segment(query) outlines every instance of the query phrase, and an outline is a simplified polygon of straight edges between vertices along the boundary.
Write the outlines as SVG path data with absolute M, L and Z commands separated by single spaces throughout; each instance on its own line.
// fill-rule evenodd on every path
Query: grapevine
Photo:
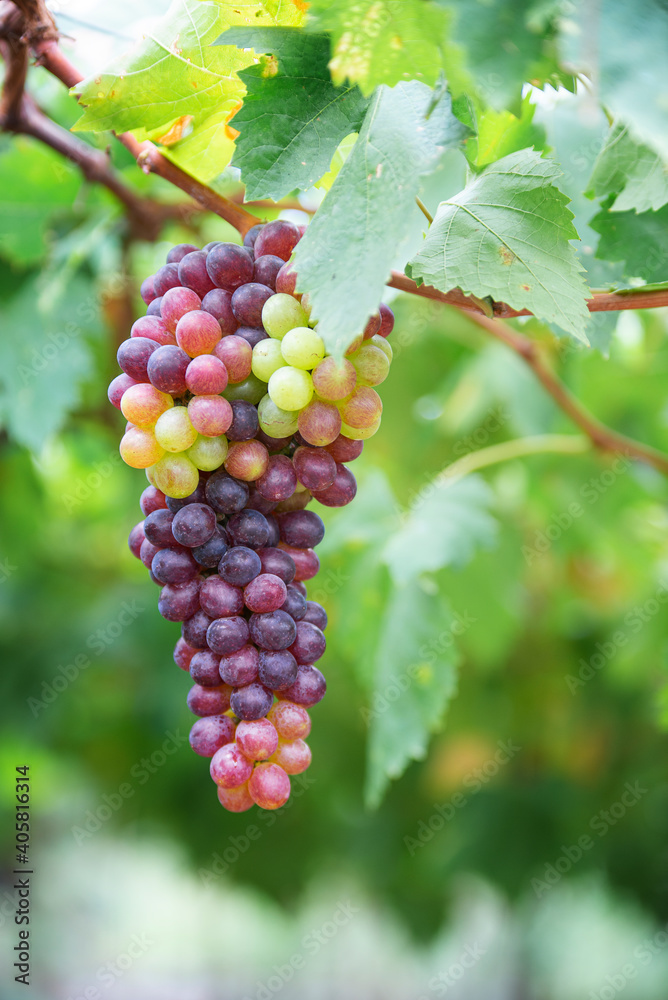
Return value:
M 161 590 L 157 609 L 166 620 L 182 624 L 173 659 L 194 681 L 186 700 L 197 719 L 189 735 L 193 751 L 208 759 L 220 803 L 231 812 L 282 807 L 290 796 L 290 776 L 302 773 L 311 763 L 309 710 L 324 697 L 327 682 L 316 664 L 325 652 L 326 610 L 308 598 L 306 582 L 316 576 L 320 564 L 315 549 L 325 535 L 323 521 L 306 507 L 313 499 L 327 507 L 344 507 L 356 496 L 356 480 L 347 465 L 361 454 L 364 441 L 378 430 L 383 406 L 375 389 L 388 375 L 393 352 L 387 339 L 395 323 L 390 309 L 383 304 L 339 361 L 326 352 L 306 296 L 296 292 L 296 274 L 289 259 L 303 232 L 295 224 L 282 220 L 250 228 L 241 245 L 220 242 L 172 247 L 162 268 L 143 282 L 141 293 L 147 308 L 117 352 L 121 372 L 109 385 L 109 400 L 129 421 L 120 445 L 122 459 L 132 468 L 145 469 L 149 484 L 139 501 L 144 518 L 130 531 L 129 546 Z

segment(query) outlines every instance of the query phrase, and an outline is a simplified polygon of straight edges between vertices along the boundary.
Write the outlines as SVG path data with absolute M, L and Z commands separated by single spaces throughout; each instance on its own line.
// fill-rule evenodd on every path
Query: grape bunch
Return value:
M 128 421 L 119 449 L 127 465 L 145 469 L 149 484 L 139 501 L 144 518 L 130 532 L 129 547 L 161 589 L 157 608 L 165 619 L 182 624 L 173 659 L 194 681 L 186 702 L 197 718 L 189 737 L 194 752 L 208 758 L 221 805 L 237 813 L 256 805 L 266 809 L 280 808 L 290 796 L 290 776 L 302 773 L 311 763 L 309 709 L 325 696 L 325 677 L 315 664 L 325 652 L 327 616 L 321 605 L 308 599 L 305 583 L 320 569 L 315 549 L 325 534 L 321 517 L 306 508 L 312 498 L 329 507 L 345 506 L 356 496 L 356 479 L 346 466 L 361 454 L 364 441 L 378 430 L 383 406 L 375 389 L 388 375 L 392 351 L 387 339 L 395 320 L 384 304 L 339 362 L 328 353 L 311 317 L 308 296 L 295 293 L 296 275 L 289 259 L 303 231 L 289 221 L 280 220 L 251 228 L 242 245 L 212 242 L 202 249 L 180 244 L 169 252 L 166 264 L 142 283 L 141 294 L 148 307 L 117 352 L 121 373 L 110 383 L 109 398 Z

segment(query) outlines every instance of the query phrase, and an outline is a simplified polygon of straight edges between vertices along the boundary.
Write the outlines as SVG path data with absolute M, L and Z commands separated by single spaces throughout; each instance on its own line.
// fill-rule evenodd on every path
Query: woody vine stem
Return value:
M 70 89 L 84 78 L 60 50 L 58 29 L 43 0 L 0 0 L 0 48 L 6 64 L 0 108 L 0 130 L 33 136 L 76 164 L 88 180 L 105 185 L 124 206 L 131 235 L 141 233 L 143 239 L 156 239 L 164 223 L 172 218 L 187 223 L 200 211 L 211 211 L 232 225 L 243 236 L 259 218 L 230 199 L 221 196 L 164 157 L 152 142 L 139 142 L 129 133 L 116 135 L 144 172 L 157 174 L 193 199 L 180 204 L 166 204 L 138 196 L 114 171 L 107 155 L 94 149 L 46 116 L 24 89 L 30 56 Z M 429 286 L 420 286 L 404 275 L 394 271 L 387 285 L 401 291 L 462 309 L 473 323 L 514 351 L 528 366 L 557 405 L 601 452 L 620 453 L 649 465 L 668 477 L 668 455 L 621 434 L 598 421 L 570 392 L 545 359 L 537 343 L 510 327 L 502 320 L 531 313 L 513 310 L 503 303 L 493 303 L 492 316 L 485 315 L 481 303 L 457 290 L 445 294 Z M 661 307 L 668 305 L 668 289 L 620 293 L 595 292 L 587 305 L 591 312 Z M 559 450 L 578 452 L 583 448 L 576 446 Z

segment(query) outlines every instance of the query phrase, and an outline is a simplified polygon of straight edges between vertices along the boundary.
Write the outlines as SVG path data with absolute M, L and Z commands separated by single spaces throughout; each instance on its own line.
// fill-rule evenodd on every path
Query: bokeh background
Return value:
M 321 573 L 312 590 L 328 609 L 327 699 L 313 711 L 313 765 L 281 814 L 232 816 L 220 810 L 203 762 L 188 748 L 187 680 L 171 661 L 178 628 L 158 617 L 155 588 L 126 546 L 145 481 L 117 457 L 122 418 L 105 401 L 117 349 L 142 307 L 136 289 L 176 242 L 237 238 L 221 220 L 197 216 L 187 230 L 171 223 L 154 244 L 130 237 L 110 195 L 84 183 L 75 169 L 29 139 L 0 137 L 0 310 L 0 585 L 2 738 L 0 744 L 3 868 L 0 913 L 0 966 L 8 999 L 27 993 L 12 981 L 13 768 L 29 763 L 32 782 L 34 997 L 164 1000 L 420 998 L 446 995 L 465 1000 L 608 1000 L 620 993 L 634 1000 L 665 1000 L 668 965 L 666 722 L 668 555 L 665 479 L 647 467 L 594 454 L 543 454 L 490 466 L 463 486 L 485 510 L 475 545 L 461 510 L 427 488 L 441 469 L 472 450 L 533 435 L 575 433 L 521 361 L 456 312 L 406 297 L 396 297 L 395 364 L 383 388 L 384 424 L 354 466 L 361 488 L 353 507 L 327 512 Z M 433 519 L 452 518 L 451 556 L 422 577 L 414 613 L 438 639 L 459 615 L 458 637 L 446 650 L 449 672 L 458 661 L 457 689 L 425 755 L 383 791 L 374 782 L 367 738 L 369 715 L 395 699 L 392 681 L 378 685 L 380 553 L 409 516 L 423 524 L 415 543 L 427 552 L 438 533 Z M 566 382 L 601 420 L 656 447 L 668 449 L 668 313 L 659 311 L 605 317 L 610 351 L 575 349 L 532 322 L 523 327 L 541 340 Z M 585 225 L 595 208 L 580 196 L 606 126 L 583 94 L 541 101 L 535 120 L 561 160 L 590 272 L 596 273 L 595 236 Z M 57 12 L 73 60 L 88 72 L 121 50 L 164 8 L 154 0 L 110 5 L 72 0 Z M 76 121 L 77 107 L 57 83 L 35 70 L 30 85 L 43 106 L 66 127 Z M 136 189 L 166 200 L 182 197 L 155 178 L 144 178 L 119 146 L 113 160 Z M 432 206 L 462 185 L 459 165 L 447 158 L 425 200 Z M 235 187 L 229 172 L 218 182 L 221 191 Z M 578 125 L 565 127 L 565 101 Z

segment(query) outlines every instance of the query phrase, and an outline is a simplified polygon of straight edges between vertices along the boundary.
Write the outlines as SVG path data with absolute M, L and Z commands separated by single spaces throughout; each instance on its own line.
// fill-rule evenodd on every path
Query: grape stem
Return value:
M 592 440 L 585 435 L 568 435 L 546 434 L 516 439 L 487 447 L 465 455 L 443 469 L 436 478 L 440 484 L 447 483 L 451 485 L 475 471 L 504 462 L 537 454 L 551 453 L 572 454 L 582 454 L 592 449 Z

